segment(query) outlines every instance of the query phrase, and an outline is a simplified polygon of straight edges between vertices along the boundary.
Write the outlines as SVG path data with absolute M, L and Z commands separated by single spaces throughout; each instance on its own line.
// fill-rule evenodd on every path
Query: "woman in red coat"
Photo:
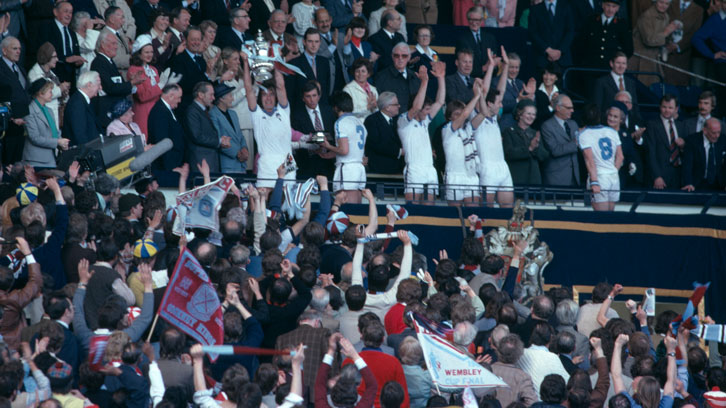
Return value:
M 149 113 L 155 103 L 159 100 L 162 93 L 162 88 L 158 71 L 153 65 L 154 53 L 151 38 L 149 34 L 143 34 L 138 37 L 134 43 L 132 49 L 132 55 L 127 75 L 129 79 L 133 77 L 139 72 L 143 72 L 145 76 L 145 81 L 138 85 L 133 96 L 133 109 L 135 121 L 144 135 L 148 135 L 148 131 L 147 126 Z

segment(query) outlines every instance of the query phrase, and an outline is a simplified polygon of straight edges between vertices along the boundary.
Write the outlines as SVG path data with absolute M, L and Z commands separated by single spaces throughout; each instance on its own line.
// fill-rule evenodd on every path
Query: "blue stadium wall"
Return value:
M 594 285 L 602 280 L 627 286 L 652 287 L 659 289 L 691 290 L 693 282 L 712 282 L 706 296 L 706 312 L 720 323 L 726 322 L 726 299 L 721 298 L 726 291 L 726 218 L 706 215 L 670 215 L 615 213 L 600 213 L 558 210 L 535 210 L 533 214 L 534 224 L 540 233 L 540 239 L 548 244 L 554 254 L 554 259 L 545 271 L 545 281 L 549 284 L 576 285 Z M 432 256 L 438 256 L 439 249 L 446 249 L 452 259 L 458 258 L 463 237 L 462 220 L 474 213 L 485 219 L 485 233 L 495 226 L 503 226 L 512 214 L 511 210 L 463 208 L 461 213 L 454 207 L 434 207 L 406 205 L 410 217 L 397 223 L 397 227 L 413 231 L 422 241 L 416 249 L 429 257 L 429 268 L 433 271 Z M 345 206 L 354 222 L 367 222 L 367 205 Z M 385 225 L 385 217 L 380 217 L 378 225 Z M 383 206 L 379 206 L 380 215 L 386 214 Z M 634 299 L 640 300 L 640 296 L 635 294 Z

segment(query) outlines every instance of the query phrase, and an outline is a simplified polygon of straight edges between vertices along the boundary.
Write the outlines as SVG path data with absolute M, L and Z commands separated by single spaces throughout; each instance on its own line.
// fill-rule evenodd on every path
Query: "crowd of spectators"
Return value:
M 726 385 L 720 346 L 712 341 L 708 357 L 697 339 L 684 327 L 674 336 L 670 324 L 678 315 L 669 309 L 652 318 L 633 299 L 625 302 L 629 310 L 622 317 L 610 306 L 624 288 L 602 282 L 594 287 L 590 302 L 579 304 L 568 287 L 555 287 L 524 304 L 523 289 L 516 281 L 528 243 L 515 241 L 511 259 L 487 253 L 482 242 L 481 220 L 475 215 L 468 217 L 469 230 L 456 261 L 440 251 L 434 270 L 428 271 L 428 255 L 415 250 L 409 232 L 396 228 L 397 209 L 387 210 L 385 232 L 394 232 L 392 240 L 357 241 L 379 230 L 376 200 L 368 189 L 361 194 L 369 203 L 368 224 L 355 225 L 343 211 L 348 205 L 346 191 L 330 193 L 326 176 L 317 176 L 321 205 L 313 212 L 308 198 L 298 219 L 282 210 L 286 168 L 280 165 L 271 191 L 235 188 L 225 196 L 219 210 L 220 230 L 192 229 L 179 236 L 173 234 L 174 216 L 153 178 L 136 184 L 137 193 L 120 194 L 117 180 L 104 173 L 93 179 L 74 162 L 65 178 L 37 175 L 31 166 L 12 166 L 0 189 L 3 242 L 0 263 L 0 406 L 181 408 L 193 403 L 203 407 L 433 407 L 462 406 L 468 398 L 465 389 L 434 383 L 412 322 L 415 315 L 452 330 L 453 346 L 504 380 L 508 387 L 473 389 L 473 404 L 483 407 L 653 408 L 706 407 L 704 392 Z M 195 340 L 161 318 L 152 324 L 183 250 L 189 250 L 205 270 L 220 299 L 225 344 L 283 351 L 274 357 L 246 352 L 209 359 Z M 179 193 L 185 191 L 189 168 L 182 166 Z M 200 170 L 208 183 L 209 167 L 204 160 Z
M 2 163 L 22 161 L 37 168 L 53 168 L 61 152 L 105 135 L 136 134 L 146 150 L 168 137 L 174 147 L 153 163 L 155 169 L 171 170 L 188 163 L 194 172 L 204 159 L 212 173 L 254 173 L 260 187 L 273 187 L 277 165 L 288 161 L 288 179 L 326 175 L 356 203 L 369 174 L 403 176 L 408 200 L 429 201 L 438 195 L 449 201 L 512 205 L 512 185 L 542 185 L 591 189 L 596 210 L 611 210 L 621 188 L 649 188 L 694 191 L 726 188 L 726 139 L 722 139 L 726 87 L 703 79 L 726 80 L 726 1 L 563 0 L 525 1 L 419 0 L 321 1 L 255 0 L 69 0 L 3 0 L 0 4 L 0 36 L 2 52 L 0 99 L 10 103 L 11 115 L 2 139 Z M 659 74 L 669 90 L 694 84 L 703 89 L 694 113 L 681 108 L 677 95 L 662 94 L 659 112 L 641 112 L 638 100 Z M 256 61 L 248 57 L 245 44 L 257 40 L 258 35 L 279 53 L 276 57 L 305 74 L 281 74 L 281 67 L 268 81 L 249 75 Z M 447 67 L 431 45 L 440 26 L 457 25 L 454 62 Z M 526 55 L 521 56 L 500 47 L 498 38 L 514 25 L 527 29 Z M 563 90 L 562 70 L 572 66 L 602 69 L 595 72 L 571 74 L 577 84 L 567 86 L 590 103 L 580 109 Z M 325 142 L 310 136 L 324 131 Z M 538 72 L 533 78 L 523 77 L 520 72 Z

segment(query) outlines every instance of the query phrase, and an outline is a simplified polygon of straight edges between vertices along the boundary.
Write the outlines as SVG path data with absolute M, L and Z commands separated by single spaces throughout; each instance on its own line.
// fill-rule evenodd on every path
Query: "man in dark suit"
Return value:
M 309 80 L 313 80 L 317 81 L 321 88 L 320 101 L 322 105 L 329 105 L 328 100 L 331 93 L 331 85 L 333 81 L 330 60 L 318 54 L 321 42 L 318 30 L 314 28 L 309 28 L 306 32 L 303 39 L 304 51 L 301 56 L 290 60 L 290 64 L 298 67 L 305 75 L 305 77 L 298 75 L 291 75 L 287 77 L 287 90 L 289 95 L 302 95 L 302 88 Z M 293 100 L 292 108 L 295 110 L 302 108 L 302 100 Z
M 254 37 L 258 31 L 263 31 L 268 28 L 267 23 L 273 11 L 280 8 L 280 0 L 272 0 L 272 9 L 270 9 L 264 0 L 249 0 L 251 7 L 249 11 L 251 19 L 250 26 L 250 31 Z
M 64 335 L 64 339 L 62 344 L 60 350 L 56 352 L 56 356 L 69 364 L 73 367 L 74 376 L 78 375 L 78 368 L 81 362 L 81 346 L 79 340 L 69 328 L 74 316 L 74 311 L 72 307 L 72 300 L 65 295 L 62 291 L 57 291 L 45 296 L 43 300 L 45 312 L 52 321 L 59 325 Z M 41 332 L 33 336 L 30 343 L 34 345 L 35 341 L 43 337 L 43 330 L 41 327 Z
M 193 89 L 197 83 L 209 80 L 207 73 L 207 65 L 202 55 L 203 50 L 202 33 L 198 28 L 194 27 L 188 30 L 187 35 L 187 43 L 186 50 L 174 57 L 171 64 L 171 71 L 177 74 L 181 74 L 182 78 L 179 84 L 183 91 L 183 98 L 180 106 L 181 112 L 185 112 L 187 107 L 189 106 L 194 98 Z
M 217 23 L 218 27 L 230 25 L 230 13 L 232 9 L 239 7 L 240 3 L 238 0 L 205 0 L 204 2 L 200 2 L 201 6 L 201 16 L 202 20 L 211 20 Z
M 633 38 L 628 22 L 616 16 L 620 6 L 620 0 L 605 0 L 603 4 L 603 13 L 589 17 L 587 25 L 582 37 L 582 63 L 589 67 L 606 69 L 616 52 L 622 52 L 629 58 L 633 53 Z
M 193 89 L 194 100 L 188 107 L 186 111 L 186 131 L 189 148 L 189 163 L 191 169 L 197 169 L 196 165 L 201 165 L 203 160 L 207 162 L 210 172 L 215 173 L 220 172 L 220 167 L 219 148 L 230 148 L 230 136 L 219 136 L 209 115 L 209 110 L 214 100 L 214 89 L 210 82 L 199 82 Z
M 97 115 L 100 123 L 104 128 L 110 123 L 110 119 L 107 114 L 120 99 L 126 98 L 136 91 L 136 86 L 144 81 L 146 77 L 143 71 L 140 71 L 128 81 L 121 75 L 113 60 L 117 52 L 118 42 L 117 38 L 109 31 L 103 30 L 99 36 L 96 56 L 91 64 L 91 70 L 98 72 L 101 79 L 101 84 L 105 95 L 99 97 Z
M 28 33 L 25 13 L 30 4 L 28 4 L 27 0 L 6 0 L 1 2 L 0 3 L 0 15 L 7 15 L 6 26 L 0 36 L 0 40 L 7 35 L 12 36 L 19 39 L 24 46 L 24 52 L 26 52 L 28 41 Z M 35 58 L 31 58 L 33 61 Z
M 322 3 L 324 8 L 328 11 L 332 19 L 332 27 L 343 31 L 348 24 L 349 24 L 353 17 L 361 17 L 366 18 L 363 14 L 363 7 L 364 1 L 360 0 L 324 0 Z
M 397 134 L 396 118 L 399 114 L 400 106 L 396 96 L 393 92 L 381 92 L 377 102 L 379 110 L 365 119 L 364 124 L 368 133 L 365 148 L 365 154 L 368 159 L 368 173 L 389 174 L 401 175 L 403 168 L 403 157 L 400 139 Z
M 89 71 L 80 75 L 78 81 L 78 89 L 70 98 L 64 111 L 63 132 L 64 137 L 69 138 L 71 147 L 84 144 L 98 137 L 102 129 L 98 124 L 96 112 L 94 112 L 91 102 L 97 95 L 101 87 L 101 83 L 98 73 L 94 71 Z
M 507 80 L 504 94 L 502 98 L 502 104 L 503 114 L 502 125 L 507 126 L 512 125 L 514 121 L 513 116 L 513 112 L 519 100 L 529 96 L 522 80 L 518 78 L 521 66 L 521 59 L 519 55 L 515 53 L 509 53 L 508 56 L 510 63 L 506 72 Z M 492 80 L 492 84 L 498 83 L 498 77 Z
M 393 64 L 391 50 L 398 44 L 405 41 L 404 37 L 398 32 L 401 25 L 401 18 L 398 12 L 394 10 L 386 10 L 381 17 L 381 30 L 370 36 L 368 40 L 371 44 L 373 53 L 374 52 L 379 56 L 376 62 L 376 68 L 377 72 L 381 72 Z
M 407 44 L 401 42 L 393 48 L 392 53 L 394 61 L 394 65 L 389 67 L 382 71 L 379 71 L 375 78 L 374 83 L 379 93 L 387 91 L 393 92 L 396 96 L 403 109 L 407 111 L 409 107 L 409 97 L 417 91 L 420 85 L 420 81 L 414 72 L 406 67 L 410 58 L 410 50 Z
M 185 8 L 177 7 L 171 10 L 169 17 L 170 22 L 169 29 L 171 36 L 169 45 L 172 49 L 177 50 L 179 46 L 185 39 L 185 33 L 190 25 L 191 15 L 189 10 Z M 174 59 L 175 55 L 173 54 L 171 58 Z
M 699 95 L 698 106 L 698 115 L 694 117 L 686 119 L 684 123 L 687 137 L 688 136 L 702 131 L 706 121 L 712 117 L 712 114 L 716 106 L 716 98 L 713 92 L 709 91 L 704 91 Z M 726 128 L 722 125 L 722 133 L 726 132 Z
M 173 143 L 172 149 L 159 158 L 154 163 L 154 167 L 158 169 L 165 169 L 170 170 L 183 165 L 185 161 L 186 145 L 183 126 L 179 121 L 174 112 L 178 106 L 182 98 L 182 89 L 178 84 L 164 86 L 160 100 L 155 103 L 150 112 L 148 124 L 149 142 L 155 144 L 168 137 Z
M 321 103 L 320 86 L 316 81 L 310 80 L 303 85 L 300 91 L 303 103 L 302 107 L 291 112 L 291 124 L 292 128 L 306 135 L 322 131 L 334 137 L 335 116 L 329 105 Z M 335 154 L 329 154 L 320 150 L 314 151 L 300 149 L 295 152 L 295 159 L 298 165 L 298 176 L 302 178 L 314 177 L 322 174 L 332 179 L 334 168 Z
M 346 56 L 343 52 L 343 42 L 340 37 L 346 34 L 342 32 L 338 32 L 338 38 L 334 38 L 335 33 L 331 31 L 331 18 L 327 10 L 320 8 L 314 14 L 314 19 L 313 23 L 320 33 L 321 37 L 321 45 L 318 51 L 318 54 L 331 60 L 334 64 L 333 77 L 333 91 L 340 91 L 350 81 L 346 66 L 352 65 L 353 61 L 353 57 L 352 53 Z
M 46 42 L 50 42 L 54 47 L 58 57 L 58 61 L 53 71 L 62 82 L 69 82 L 75 86 L 77 69 L 86 61 L 80 55 L 80 51 L 78 39 L 75 32 L 70 29 L 69 25 L 72 19 L 73 13 L 73 9 L 72 4 L 66 1 L 56 2 L 53 12 L 55 19 L 51 22 L 42 26 L 40 30 L 38 46 Z
M 726 183 L 723 164 L 726 153 L 726 138 L 721 137 L 722 130 L 722 124 L 717 118 L 709 118 L 705 124 L 703 130 L 688 137 L 684 151 L 683 166 L 683 190 L 689 191 L 700 190 L 723 190 Z
M 473 66 L 473 51 L 466 49 L 459 49 L 456 53 L 456 57 L 455 64 L 457 68 L 457 72 L 446 77 L 446 103 L 450 103 L 453 99 L 467 103 L 473 98 L 473 92 L 472 88 L 473 84 L 472 72 Z
M 293 35 L 286 32 L 288 16 L 283 10 L 275 10 L 270 16 L 269 20 L 267 22 L 269 28 L 263 32 L 263 36 L 267 42 L 279 44 L 282 48 L 281 55 L 288 61 L 300 55 L 300 52 L 297 41 Z
M 647 146 L 647 165 L 649 172 L 649 178 L 654 189 L 680 189 L 681 177 L 681 155 L 685 146 L 685 129 L 681 121 L 675 121 L 675 117 L 678 110 L 678 102 L 675 96 L 667 94 L 661 98 L 660 109 L 660 114 L 658 118 L 649 122 L 645 135 L 645 142 Z
M 21 53 L 21 44 L 17 38 L 10 36 L 2 40 L 2 61 L 0 61 L 0 82 L 10 87 L 11 94 L 9 98 L 12 108 L 12 116 L 2 143 L 2 164 L 11 164 L 21 160 L 24 146 L 24 126 L 25 122 L 23 118 L 29 114 L 29 106 L 31 98 L 27 91 L 30 86 L 26 71 L 18 64 Z
M 638 108 L 638 104 L 636 88 L 636 81 L 631 77 L 625 75 L 628 58 L 623 52 L 617 51 L 613 56 L 610 61 L 611 72 L 597 79 L 593 89 L 592 102 L 598 104 L 603 112 L 615 99 L 616 94 L 621 91 L 627 91 L 631 96 L 631 101 L 634 110 L 637 114 Z
M 253 33 L 247 33 L 250 26 L 250 16 L 247 10 L 243 8 L 236 8 L 231 11 L 230 20 L 230 25 L 224 26 L 220 26 L 215 40 L 216 44 L 221 48 L 230 47 L 236 50 L 240 50 L 242 46 L 246 41 L 255 39 Z
M 169 10 L 168 6 L 166 3 L 159 0 L 142 0 L 132 5 L 131 11 L 135 21 L 137 35 L 148 33 L 152 26 L 151 16 L 159 10 Z
M 54 6 L 57 3 L 53 0 L 33 0 L 32 2 L 26 3 L 25 14 L 27 21 L 28 32 L 33 33 L 40 33 L 45 26 L 52 23 L 54 18 L 53 12 Z M 27 50 L 27 54 L 34 56 L 41 43 L 39 43 L 39 36 L 33 35 L 28 37 Z
M 499 46 L 497 40 L 493 35 L 486 32 L 481 28 L 483 17 L 481 8 L 473 7 L 467 13 L 467 17 L 469 29 L 462 35 L 457 38 L 456 49 L 457 54 L 461 49 L 467 49 L 473 51 L 473 64 L 472 75 L 475 77 L 482 77 L 484 72 L 483 67 L 488 61 L 487 53 L 487 49 L 490 49 L 494 55 L 499 52 Z
M 572 65 L 572 54 L 571 49 L 575 35 L 574 20 L 570 6 L 566 0 L 547 0 L 531 7 L 529 17 L 529 31 L 537 68 L 543 68 L 548 62 L 557 62 L 563 68 Z
M 554 186 L 577 187 L 580 183 L 580 173 L 577 138 L 575 133 L 578 129 L 577 123 L 571 119 L 573 108 L 573 103 L 567 95 L 560 94 L 553 101 L 555 115 L 543 123 L 541 129 L 542 142 L 551 155 L 546 163 L 543 175 L 544 184 Z

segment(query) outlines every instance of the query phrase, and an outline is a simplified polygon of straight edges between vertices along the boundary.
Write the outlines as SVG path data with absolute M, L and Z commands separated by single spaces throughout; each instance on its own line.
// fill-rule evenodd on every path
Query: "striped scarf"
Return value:
M 457 136 L 461 139 L 463 145 L 465 157 L 465 166 L 468 174 L 476 174 L 478 168 L 480 164 L 480 160 L 474 133 L 466 130 L 468 122 L 461 126 L 461 128 L 456 131 Z
M 304 214 L 304 207 L 311 193 L 316 194 L 318 193 L 318 186 L 316 180 L 312 178 L 310 178 L 303 183 L 287 184 L 284 187 L 284 201 L 282 205 L 282 210 L 288 215 L 288 219 L 302 219 Z

